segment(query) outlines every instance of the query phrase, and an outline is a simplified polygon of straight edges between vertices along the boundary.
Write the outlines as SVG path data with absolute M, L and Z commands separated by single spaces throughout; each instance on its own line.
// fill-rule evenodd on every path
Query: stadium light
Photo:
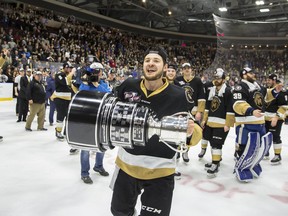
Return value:
M 221 12 L 227 12 L 227 8 L 225 7 L 220 7 L 219 10 Z
M 264 1 L 256 1 L 255 4 L 258 5 L 264 5 Z
M 268 8 L 262 8 L 264 9 L 260 9 L 260 12 L 264 13 L 265 12 L 269 12 L 271 10 Z

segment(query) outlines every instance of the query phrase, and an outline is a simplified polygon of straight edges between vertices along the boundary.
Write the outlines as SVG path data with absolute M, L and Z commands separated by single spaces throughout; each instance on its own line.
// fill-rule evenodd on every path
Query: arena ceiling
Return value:
M 148 0 L 144 1 L 140 0 L 36 0 L 19 0 L 22 2 L 52 10 L 66 14 L 96 22 L 100 24 L 107 25 L 126 30 L 132 30 L 131 25 L 127 27 L 123 23 L 128 23 L 134 25 L 141 26 L 145 29 L 154 29 L 161 32 L 175 32 L 183 34 L 187 34 L 206 35 L 207 37 L 216 35 L 215 27 L 215 23 L 213 18 L 213 14 L 225 19 L 234 19 L 247 22 L 265 22 L 270 23 L 268 28 L 262 29 L 264 36 L 267 36 L 267 32 L 272 32 L 272 36 L 283 37 L 288 37 L 288 0 L 264 0 L 264 5 L 256 5 L 256 0 Z M 235 28 L 232 35 L 237 36 L 241 36 L 242 28 Z M 224 12 L 218 11 L 220 7 L 226 7 L 228 11 Z M 260 12 L 260 9 L 269 9 L 269 12 Z M 113 25 L 113 19 L 122 23 Z M 86 13 L 85 17 L 82 13 Z M 96 16 L 88 16 L 93 14 Z M 109 21 L 104 17 L 108 17 Z

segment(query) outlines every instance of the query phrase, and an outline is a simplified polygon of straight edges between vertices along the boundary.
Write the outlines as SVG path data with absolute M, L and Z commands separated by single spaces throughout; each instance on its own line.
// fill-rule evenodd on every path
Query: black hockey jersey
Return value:
M 281 90 L 283 91 L 279 92 L 278 96 L 271 101 L 266 103 L 265 118 L 266 121 L 271 121 L 271 118 L 276 116 L 277 115 L 280 119 L 284 120 L 285 119 L 285 115 L 287 108 L 288 103 L 287 90 Z
M 233 127 L 234 126 L 235 116 L 232 106 L 233 101 L 232 100 L 232 95 L 231 88 L 223 84 L 221 88 L 217 92 L 216 86 L 214 86 L 212 82 L 209 82 L 204 84 L 206 96 L 206 102 L 205 111 L 203 119 L 203 121 L 205 121 L 207 125 L 213 128 L 221 128 L 225 126 Z
M 171 175 L 175 172 L 176 160 L 175 152 L 159 141 L 159 137 L 154 134 L 149 140 L 145 147 L 140 146 L 136 146 L 132 149 L 130 149 L 119 147 L 118 155 L 116 161 L 117 166 L 129 175 L 139 179 L 152 179 Z M 177 86 L 169 84 L 167 80 L 163 78 L 164 85 L 150 94 L 149 95 L 144 85 L 144 80 L 126 79 L 121 85 L 117 87 L 115 93 L 118 98 L 123 101 L 141 103 L 150 108 L 154 111 L 157 118 L 160 119 L 165 116 L 179 112 L 191 110 L 190 104 L 187 99 L 185 91 L 181 88 Z M 202 137 L 202 132 L 194 129 L 192 141 L 198 143 Z
M 55 76 L 55 91 L 52 96 L 52 98 L 58 98 L 66 100 L 71 100 L 72 91 L 71 87 L 72 73 L 70 73 L 67 77 L 65 73 L 60 71 Z
M 263 124 L 265 123 L 264 116 L 258 117 L 253 116 L 253 111 L 257 109 L 261 110 L 264 115 L 265 109 L 265 101 L 269 102 L 277 95 L 273 95 L 271 90 L 268 90 L 264 102 L 265 89 L 260 87 L 257 83 L 251 83 L 243 79 L 242 80 L 239 84 L 235 85 L 235 87 L 233 93 L 233 109 L 235 113 L 235 123 L 236 125 L 243 124 Z
M 195 116 L 196 112 L 200 112 L 204 113 L 205 107 L 205 96 L 203 83 L 199 77 L 193 77 L 193 79 L 191 80 L 185 80 L 183 76 L 181 76 L 176 78 L 176 80 L 179 82 L 174 84 L 178 85 L 183 88 L 188 92 L 191 97 L 190 98 L 190 102 L 192 102 L 194 103 L 194 107 L 192 111 L 193 116 L 194 114 Z

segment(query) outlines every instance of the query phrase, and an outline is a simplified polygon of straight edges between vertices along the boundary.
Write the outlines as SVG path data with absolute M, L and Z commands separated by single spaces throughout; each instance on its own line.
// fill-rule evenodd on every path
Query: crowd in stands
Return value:
M 161 44 L 168 52 L 170 58 L 168 62 L 173 63 L 179 66 L 185 61 L 190 62 L 193 67 L 195 74 L 202 78 L 203 82 L 210 79 L 212 73 L 216 67 L 222 67 L 228 73 L 229 84 L 233 86 L 235 82 L 239 82 L 239 70 L 247 64 L 258 72 L 258 79 L 261 84 L 265 85 L 266 77 L 271 73 L 277 73 L 282 80 L 288 69 L 287 49 L 277 50 L 272 48 L 264 50 L 246 49 L 228 49 L 224 51 L 225 54 L 221 56 L 217 54 L 217 45 L 215 42 L 207 43 L 192 43 L 180 41 L 176 43 L 165 39 L 158 39 L 151 37 L 122 31 L 113 28 L 100 26 L 90 22 L 77 20 L 74 16 L 66 17 L 55 14 L 51 11 L 46 11 L 25 6 L 15 8 L 15 5 L 6 4 L 2 4 L 0 12 L 0 50 L 9 49 L 10 53 L 6 58 L 5 62 L 0 62 L 0 66 L 3 74 L 7 75 L 7 82 L 13 82 L 18 73 L 20 68 L 28 69 L 26 68 L 39 69 L 45 67 L 45 64 L 52 65 L 58 63 L 60 64 L 68 60 L 76 65 L 82 65 L 88 62 L 97 61 L 103 64 L 107 72 L 112 69 L 116 71 L 118 76 L 128 76 L 141 77 L 141 60 L 146 49 L 153 44 Z

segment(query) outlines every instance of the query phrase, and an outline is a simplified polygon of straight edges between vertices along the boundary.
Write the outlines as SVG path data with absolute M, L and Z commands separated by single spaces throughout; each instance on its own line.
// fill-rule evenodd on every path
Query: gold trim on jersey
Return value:
M 191 82 L 194 78 L 194 76 L 191 77 L 191 79 L 187 79 L 183 76 L 184 81 L 187 83 Z
M 275 99 L 272 93 L 272 91 L 275 89 L 273 88 L 269 89 L 267 89 L 267 92 L 265 98 L 265 102 L 268 103 L 274 100 Z
M 167 176 L 171 175 L 175 172 L 176 162 L 175 163 L 176 157 L 169 159 L 156 157 L 145 155 L 134 155 L 129 153 L 122 148 L 119 148 L 118 155 L 116 159 L 116 163 L 118 167 L 124 171 L 126 173 L 135 178 L 147 180 L 149 179 L 153 179 Z
M 144 94 L 145 94 L 146 98 L 147 98 L 151 97 L 160 93 L 164 90 L 169 86 L 169 83 L 167 79 L 165 78 L 161 79 L 163 80 L 164 84 L 159 88 L 154 91 L 148 96 L 147 90 L 144 84 L 145 79 L 142 80 L 140 84 L 140 87 Z
M 281 106 L 280 105 L 278 109 L 277 112 L 280 117 L 281 118 L 285 119 L 285 117 L 286 109 L 287 109 L 285 105 Z
M 225 125 L 229 127 L 234 127 L 235 119 L 235 114 L 231 112 L 227 112 L 226 115 L 226 121 Z
M 238 100 L 240 101 L 236 101 L 233 105 L 233 109 L 237 114 L 241 115 L 245 115 L 245 114 L 247 110 L 247 109 L 251 107 L 246 101 Z
M 212 116 L 208 116 L 208 123 L 218 123 L 219 125 L 223 125 L 224 127 L 226 120 L 223 118 Z
M 68 86 L 71 86 L 72 82 L 73 73 L 69 73 L 66 77 L 66 82 Z
M 206 101 L 205 99 L 198 99 L 197 113 L 198 112 L 199 112 L 203 113 L 205 109 L 205 105 Z
M 265 123 L 265 119 L 264 116 L 259 117 L 251 116 L 242 116 L 240 117 L 235 117 L 236 124 L 235 122 L 235 124 L 236 126 L 242 124 L 263 124 Z
M 203 133 L 202 133 L 203 131 L 201 127 L 197 124 L 195 122 L 194 126 L 194 130 L 192 136 L 192 137 L 189 144 L 186 145 L 190 146 L 194 146 L 198 144 L 202 138 L 203 137 Z
M 203 117 L 203 121 L 205 121 L 207 123 L 209 112 L 209 110 L 205 109 Z

